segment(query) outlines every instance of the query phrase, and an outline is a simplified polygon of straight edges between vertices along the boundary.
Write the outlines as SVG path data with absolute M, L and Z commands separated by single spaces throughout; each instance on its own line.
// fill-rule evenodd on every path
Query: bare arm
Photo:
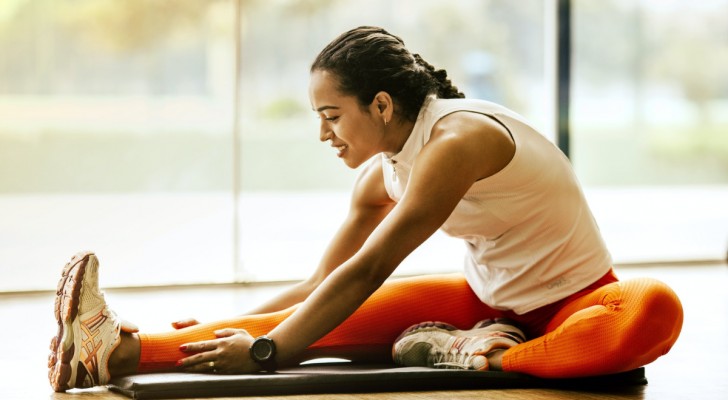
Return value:
M 394 203 L 388 196 L 383 185 L 381 159 L 376 159 L 363 170 L 356 182 L 348 215 L 328 246 L 315 272 L 307 279 L 296 284 L 264 304 L 251 310 L 248 314 L 258 314 L 272 312 L 284 309 L 304 301 L 334 269 L 343 264 L 355 254 L 376 227 L 393 207 Z

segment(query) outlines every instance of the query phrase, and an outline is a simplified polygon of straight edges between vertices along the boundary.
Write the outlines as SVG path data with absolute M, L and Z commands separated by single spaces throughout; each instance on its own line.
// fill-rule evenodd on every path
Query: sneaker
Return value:
M 92 252 L 82 252 L 75 255 L 64 268 L 57 289 L 55 304 L 55 316 L 58 323 L 58 333 L 51 341 L 51 352 L 48 363 L 50 384 L 56 392 L 62 392 L 74 388 L 86 388 L 106 384 L 109 380 L 108 362 L 111 353 L 119 345 L 121 324 L 115 313 L 108 308 L 103 295 L 98 286 L 98 260 Z
M 525 341 L 525 335 L 512 321 L 504 319 L 479 321 L 471 330 L 459 330 L 454 326 L 440 322 L 427 322 L 414 325 L 403 332 L 395 341 L 392 352 L 395 363 L 405 366 L 423 366 L 432 368 L 476 370 L 488 370 L 487 355 L 493 351 L 501 349 L 507 349 Z

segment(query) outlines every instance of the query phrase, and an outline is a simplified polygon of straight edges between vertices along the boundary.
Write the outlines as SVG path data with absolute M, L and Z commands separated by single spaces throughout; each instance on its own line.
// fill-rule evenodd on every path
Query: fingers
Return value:
M 189 372 L 224 373 L 239 373 L 254 372 L 259 370 L 259 366 L 246 356 L 253 339 L 247 331 L 240 329 L 222 329 L 215 332 L 217 339 L 182 344 L 179 349 L 188 355 L 177 362 L 177 367 Z
M 179 350 L 186 353 L 199 353 L 213 351 L 217 349 L 218 345 L 217 340 L 212 340 L 208 341 L 204 341 L 189 343 L 184 344 L 179 347 Z
M 216 372 L 215 359 L 217 356 L 217 344 L 215 340 L 210 341 L 203 341 L 184 344 L 179 347 L 180 351 L 187 353 L 192 353 L 192 355 L 179 360 L 176 364 L 176 366 L 182 368 L 186 371 L 193 372 L 208 372 L 206 373 Z
M 209 352 L 204 355 L 197 355 L 189 357 L 182 359 L 177 362 L 176 366 L 181 368 L 188 372 L 214 373 L 218 372 L 218 366 L 215 360 L 209 359 Z
M 136 325 L 126 320 L 122 319 L 120 323 L 120 328 L 122 332 L 129 333 L 136 333 L 140 330 L 139 329 Z
M 226 329 L 221 329 L 214 332 L 217 338 L 221 338 L 228 337 L 232 336 L 236 334 L 243 334 L 241 335 L 252 337 L 247 331 L 243 329 L 225 328 Z
M 193 318 L 189 318 L 177 321 L 176 321 L 171 324 L 174 329 L 181 329 L 199 324 L 199 323 L 200 322 Z

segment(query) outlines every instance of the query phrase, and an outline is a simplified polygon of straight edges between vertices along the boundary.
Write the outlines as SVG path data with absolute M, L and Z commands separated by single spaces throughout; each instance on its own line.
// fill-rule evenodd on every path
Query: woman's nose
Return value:
M 320 141 L 323 142 L 328 141 L 326 140 L 332 139 L 331 138 L 333 134 L 326 123 L 326 121 L 321 121 L 320 130 Z

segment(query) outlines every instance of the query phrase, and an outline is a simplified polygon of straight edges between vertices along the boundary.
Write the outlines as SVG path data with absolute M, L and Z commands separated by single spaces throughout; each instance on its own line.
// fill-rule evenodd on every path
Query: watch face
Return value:
M 261 361 L 269 359 L 272 355 L 273 349 L 272 345 L 269 341 L 265 340 L 257 340 L 254 344 L 253 349 L 252 347 L 254 358 Z

